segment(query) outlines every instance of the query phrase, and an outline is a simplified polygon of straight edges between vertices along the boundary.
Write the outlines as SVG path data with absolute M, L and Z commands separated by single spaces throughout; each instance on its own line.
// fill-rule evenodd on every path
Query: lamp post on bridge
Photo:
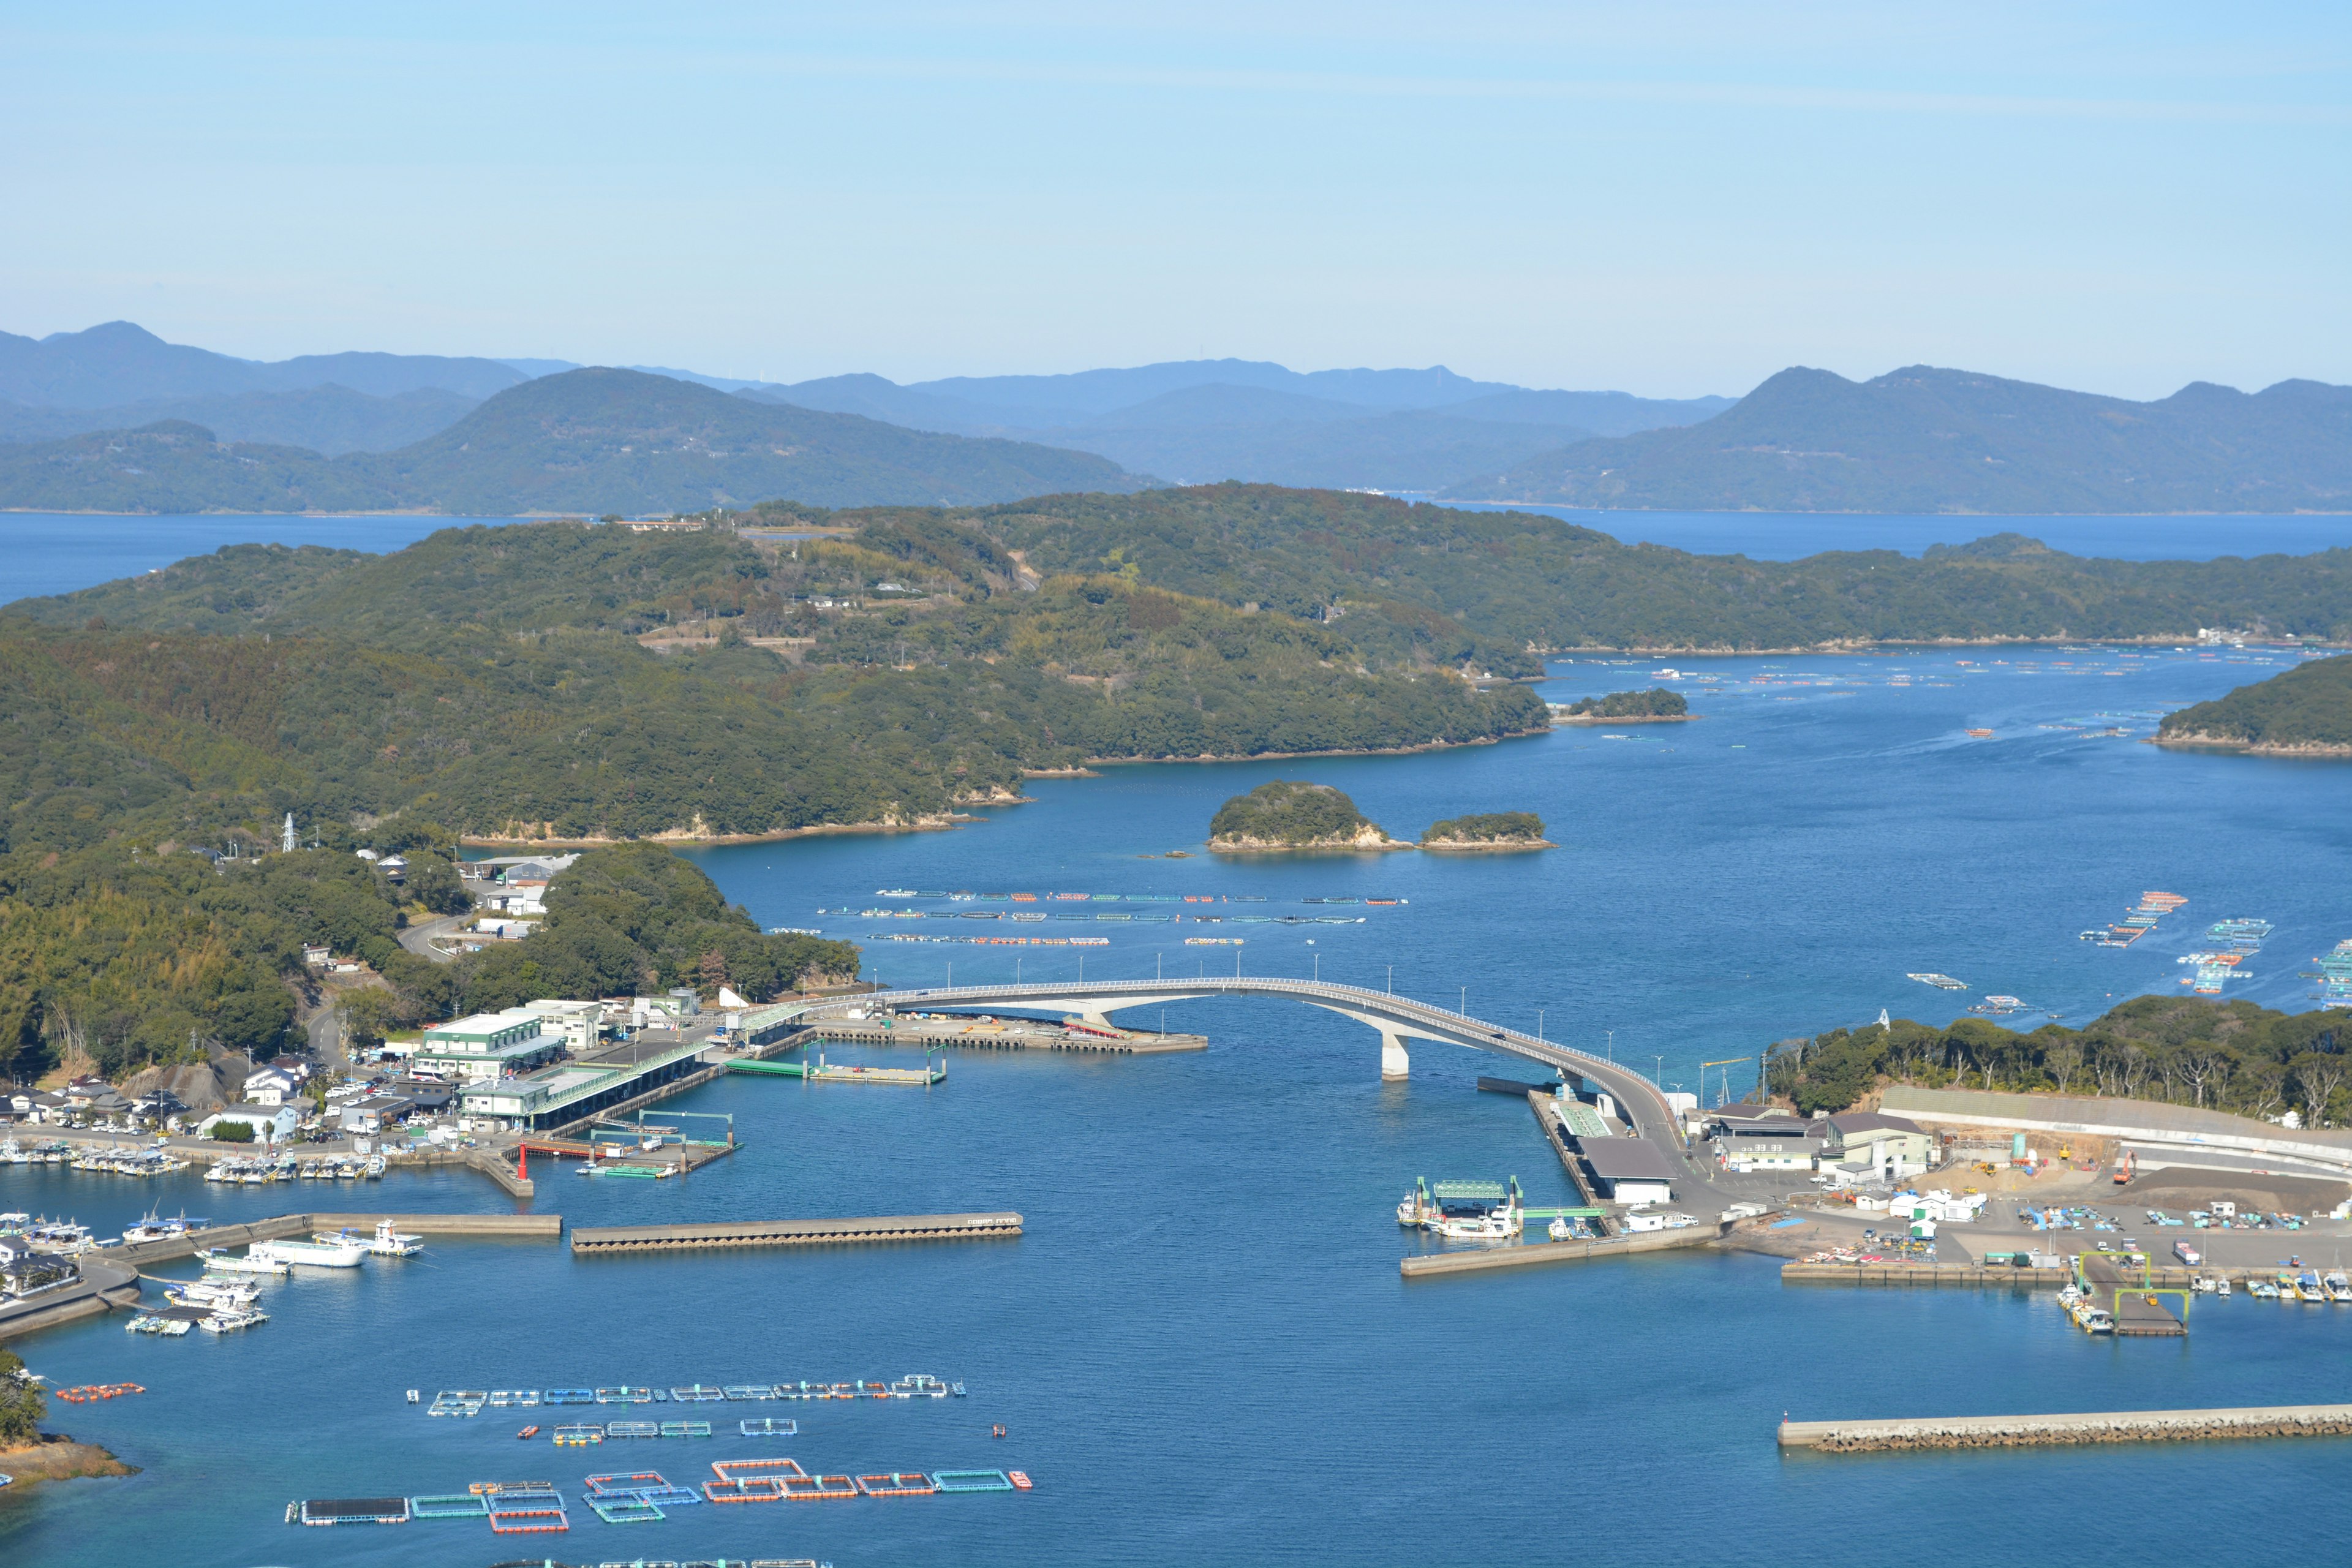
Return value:
M 1393 963 L 1386 965 L 1387 975 L 1386 989 L 1387 994 L 1392 996 L 1393 993 Z

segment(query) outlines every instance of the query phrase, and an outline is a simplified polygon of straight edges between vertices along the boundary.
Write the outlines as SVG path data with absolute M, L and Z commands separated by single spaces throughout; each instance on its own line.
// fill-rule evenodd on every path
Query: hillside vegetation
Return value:
M 1580 699 L 1568 706 L 1568 716 L 1603 719 L 1640 719 L 1681 718 L 1688 716 L 1687 700 L 1680 694 L 1664 688 L 1635 691 L 1622 691 Z
M 1362 815 L 1349 796 L 1334 787 L 1305 781 L 1273 780 L 1224 802 L 1211 821 L 1209 843 L 1213 848 L 1295 848 L 1380 846 L 1390 842 L 1387 833 Z
M 1043 572 L 1134 567 L 1143 582 L 1234 605 L 1255 603 L 1302 618 L 1331 620 L 1360 647 L 1415 647 L 1509 675 L 1534 671 L 1528 650 L 1634 647 L 1664 651 L 1782 648 L 1873 641 L 2183 637 L 2214 626 L 2352 642 L 2352 550 L 2203 562 L 2124 562 L 2071 557 L 2013 532 L 1931 550 L 1919 560 L 1890 551 L 1832 552 L 1781 563 L 1622 543 L 1595 530 L 1528 513 L 1463 511 L 1379 497 L 1240 484 L 1118 495 L 1051 497 L 961 513 Z
M 2336 510 L 2352 501 L 2352 388 L 2289 380 L 2252 395 L 2199 382 L 2159 402 L 2137 403 L 1937 367 L 1911 366 L 1859 384 L 1823 371 L 1794 367 L 1769 379 L 1731 409 L 1698 425 L 1581 442 L 1452 487 L 1450 496 L 1628 509 L 1992 513 Z
M 1528 811 L 1469 815 L 1433 822 L 1423 836 L 1423 847 L 1470 846 L 1538 846 L 1545 843 L 1545 825 L 1538 815 Z
M 2299 1107 L 2308 1126 L 2352 1119 L 2352 1022 L 2340 1013 L 2278 1014 L 2245 1001 L 2217 1002 L 2152 995 L 2126 1001 L 2078 1030 L 2054 1023 L 2021 1035 L 1974 1018 L 1938 1027 L 1909 1021 L 1828 1033 L 1803 1043 L 1801 1049 L 1776 1047 L 1769 1069 L 1769 1088 L 1805 1112 L 1845 1110 L 1885 1083 L 2023 1092 L 2049 1091 L 2158 1100 L 2266 1118 Z
M 2160 742 L 2189 745 L 2212 745 L 2266 752 L 2352 753 L 2352 658 L 2341 657 L 2309 662 L 2215 700 L 2174 711 L 2163 720 L 2158 735 Z

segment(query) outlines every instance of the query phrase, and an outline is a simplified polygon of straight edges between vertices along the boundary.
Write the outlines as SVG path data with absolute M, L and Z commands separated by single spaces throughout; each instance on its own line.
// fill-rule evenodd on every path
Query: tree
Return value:
M 47 1413 L 46 1399 L 40 1385 L 31 1381 L 19 1356 L 0 1348 L 0 1449 L 28 1446 L 38 1439 L 38 1424 Z
M 2197 1107 L 2204 1107 L 2209 1088 L 2217 1092 L 2228 1081 L 2233 1063 L 2232 1054 L 2227 1047 L 2209 1040 L 2195 1040 L 2177 1053 L 2178 1072 L 2193 1091 Z
M 215 1122 L 208 1135 L 214 1141 L 236 1143 L 249 1143 L 255 1140 L 255 1131 L 251 1123 L 241 1121 L 222 1121 Z
M 419 850 L 409 854 L 404 885 L 408 895 L 436 914 L 462 914 L 470 911 L 474 902 L 450 863 L 437 855 Z
M 2064 1038 L 2049 1047 L 2044 1053 L 2044 1065 L 2055 1082 L 2059 1094 L 2067 1094 L 2072 1079 L 2081 1070 L 2084 1057 L 2083 1047 L 2074 1038 Z
M 2290 1066 L 2294 1078 L 2305 1095 L 2307 1122 L 2315 1126 L 2327 1122 L 2332 1104 L 2347 1076 L 2347 1059 L 2331 1053 L 2312 1051 L 2297 1056 Z

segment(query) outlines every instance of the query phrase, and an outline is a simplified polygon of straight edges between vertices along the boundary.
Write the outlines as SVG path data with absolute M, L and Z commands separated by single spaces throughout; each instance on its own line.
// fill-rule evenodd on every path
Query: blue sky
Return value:
M 259 358 L 355 347 L 664 363 L 782 380 L 867 369 L 901 380 L 1230 354 L 1316 367 L 1443 363 L 1480 378 L 1668 395 L 1739 392 L 1790 363 L 1864 376 L 1922 361 L 2140 397 L 2201 378 L 2253 387 L 2292 375 L 2352 383 L 2352 9 L 2340 5 L 896 5 L 62 7 L 0 11 L 1 329 L 39 334 L 127 317 L 173 339 Z

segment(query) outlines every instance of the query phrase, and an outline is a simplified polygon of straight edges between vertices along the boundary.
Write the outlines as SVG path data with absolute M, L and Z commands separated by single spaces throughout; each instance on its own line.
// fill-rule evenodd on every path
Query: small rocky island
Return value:
M 14 1353 L 0 1349 L 0 1472 L 11 1476 L 16 1486 L 47 1480 L 136 1474 L 136 1470 L 100 1447 L 80 1444 L 63 1435 L 40 1433 L 37 1424 L 47 1412 L 45 1393 Z
M 1527 811 L 1466 816 L 1433 823 L 1419 846 L 1425 850 L 1463 851 L 1496 851 L 1550 848 L 1557 847 L 1545 837 L 1545 826 L 1539 816 Z
M 1667 689 L 1654 689 L 1644 691 L 1622 691 L 1596 698 L 1588 697 L 1570 704 L 1555 706 L 1551 716 L 1555 724 L 1606 724 L 1678 721 L 1692 719 L 1685 697 Z
M 1301 781 L 1274 780 L 1225 802 L 1212 819 L 1209 847 L 1217 851 L 1245 852 L 1314 849 L 1401 849 L 1414 846 L 1396 840 L 1361 815 L 1349 796 L 1334 787 Z

